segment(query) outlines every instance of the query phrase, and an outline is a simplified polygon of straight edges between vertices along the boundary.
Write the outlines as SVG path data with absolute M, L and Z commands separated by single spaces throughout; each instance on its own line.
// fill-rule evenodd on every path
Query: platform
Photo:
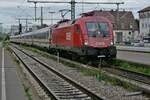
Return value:
M 119 59 L 129 61 L 143 64 L 150 65 L 150 53 L 134 52 L 126 51 L 117 51 L 117 59 Z
M 130 51 L 141 52 L 150 53 L 150 47 L 140 47 L 126 46 L 117 46 L 117 50 L 120 51 Z
M 1 66 L 0 71 L 0 100 L 28 100 L 25 93 L 24 89 L 18 76 L 17 77 L 16 65 L 13 61 L 13 60 L 5 49 L 0 46 L 0 68 Z

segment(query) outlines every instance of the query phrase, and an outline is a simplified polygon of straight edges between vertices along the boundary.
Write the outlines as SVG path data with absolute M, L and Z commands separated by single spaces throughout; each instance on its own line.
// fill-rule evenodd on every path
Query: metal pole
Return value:
M 36 17 L 37 11 L 36 13 L 37 9 L 37 2 L 34 2 L 35 6 L 35 23 L 37 18 Z
M 53 14 L 52 12 L 51 19 L 51 25 L 53 25 Z
M 19 24 L 18 31 L 20 35 L 22 30 L 21 29 L 21 21 L 20 23 L 21 19 L 18 19 Z
M 82 13 L 84 13 L 84 7 L 83 0 L 82 1 Z
M 117 3 L 116 2 L 117 7 L 116 12 L 117 16 L 116 14 L 116 24 L 117 28 L 116 26 L 117 30 L 119 30 L 120 24 L 119 11 L 119 5 L 121 4 Z
M 59 51 L 57 51 L 57 61 L 59 64 L 59 59 L 60 59 L 59 55 Z
M 28 30 L 28 19 L 26 19 L 26 33 Z
M 98 77 L 101 82 L 102 78 L 102 68 L 103 58 L 105 58 L 105 56 L 104 55 L 101 55 L 97 57 L 100 59 L 98 66 L 100 72 Z
M 48 12 L 50 13 L 51 19 L 51 26 L 53 23 L 53 14 L 56 13 L 52 11 Z
M 20 19 L 18 19 L 19 24 L 20 26 Z
M 43 7 L 41 7 L 41 26 L 43 26 Z
M 75 20 L 75 2 L 76 4 L 75 0 L 71 0 L 71 20 Z
M 117 3 L 116 2 L 117 7 L 117 11 L 119 11 L 119 5 L 121 4 Z

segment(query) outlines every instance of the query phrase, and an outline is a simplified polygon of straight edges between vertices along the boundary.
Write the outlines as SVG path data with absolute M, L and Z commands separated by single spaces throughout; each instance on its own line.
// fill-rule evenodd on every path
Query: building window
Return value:
M 121 28 L 124 29 L 125 28 L 124 23 L 121 23 Z
M 129 32 L 129 35 L 131 35 L 131 32 Z
M 115 24 L 113 22 L 112 26 L 113 24 L 113 28 L 115 28 Z
M 145 28 L 147 28 L 147 22 L 145 25 Z
M 144 23 L 142 23 L 142 28 L 144 28 Z

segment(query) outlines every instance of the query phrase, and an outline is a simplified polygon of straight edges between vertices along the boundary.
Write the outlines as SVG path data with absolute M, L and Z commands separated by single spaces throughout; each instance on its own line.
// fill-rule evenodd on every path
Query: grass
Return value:
M 24 89 L 27 97 L 28 97 L 28 100 L 32 100 L 32 94 L 29 87 L 27 87 L 23 84 Z
M 2 46 L 5 47 L 9 47 L 7 46 L 11 43 L 8 41 L 2 41 Z
M 117 59 L 113 59 L 109 61 L 108 60 L 107 64 L 112 65 L 116 67 L 117 67 L 127 70 L 136 72 L 141 73 L 146 75 L 150 75 L 150 66 L 142 64 L 135 63 L 127 61 Z

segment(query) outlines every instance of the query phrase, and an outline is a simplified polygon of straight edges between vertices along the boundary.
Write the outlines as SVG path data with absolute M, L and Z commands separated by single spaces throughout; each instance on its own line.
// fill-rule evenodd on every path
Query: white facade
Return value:
M 147 12 L 140 12 L 140 33 L 144 36 L 148 36 L 149 33 L 150 35 L 150 11 L 145 11 Z
M 114 42 L 116 43 L 120 43 L 129 42 L 130 41 L 131 42 L 138 39 L 139 37 L 139 32 L 138 31 L 126 30 L 114 30 Z

